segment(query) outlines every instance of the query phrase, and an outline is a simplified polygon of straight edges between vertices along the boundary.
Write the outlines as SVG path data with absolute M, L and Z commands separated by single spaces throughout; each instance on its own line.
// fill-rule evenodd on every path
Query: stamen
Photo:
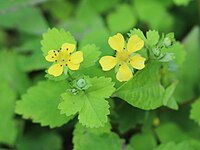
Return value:
M 59 49 L 62 50 L 62 48 Z
M 59 66 L 62 67 L 62 65 Z
M 68 66 L 67 63 L 66 66 Z
M 71 59 L 67 60 L 70 61 L 71 61 Z
M 63 59 L 62 61 L 64 62 L 66 60 Z
M 54 61 L 57 62 L 57 60 Z
M 55 49 L 53 52 L 55 53 Z
M 68 48 L 65 49 L 68 51 Z
M 72 52 L 70 52 L 70 54 L 71 56 Z
M 54 56 L 51 57 L 54 58 Z
M 58 54 L 53 54 L 56 56 Z
M 60 50 L 57 51 L 60 52 Z

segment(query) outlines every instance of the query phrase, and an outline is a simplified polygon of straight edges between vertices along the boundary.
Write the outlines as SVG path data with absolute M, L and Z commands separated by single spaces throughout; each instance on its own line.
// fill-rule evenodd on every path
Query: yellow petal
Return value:
M 117 63 L 117 59 L 115 57 L 109 56 L 105 56 L 101 58 L 99 62 L 101 64 L 102 68 L 104 71 L 108 71 L 115 67 L 115 66 Z
M 75 44 L 65 43 L 64 43 L 61 48 L 62 51 L 67 51 L 68 53 L 68 54 L 74 51 L 76 47 L 76 45 Z
M 123 63 L 119 68 L 119 69 L 116 76 L 117 80 L 121 81 L 119 82 L 127 81 L 132 78 L 133 74 L 131 70 L 127 65 L 128 64 Z
M 139 70 L 143 69 L 145 66 L 144 61 L 145 63 L 145 58 L 144 58 L 138 54 L 136 55 L 135 55 L 131 58 L 130 63 L 131 64 L 133 68 L 135 68 Z
M 44 58 L 48 61 L 51 62 L 55 62 L 55 59 L 56 61 L 59 53 L 55 50 L 51 50 L 47 53 L 49 54 Z
M 136 35 L 133 35 L 129 38 L 127 46 L 127 50 L 130 52 L 135 52 L 141 49 L 144 45 L 144 41 Z
M 78 70 L 80 66 L 80 64 L 74 64 L 71 62 L 70 62 L 67 64 L 70 70 Z
M 109 38 L 108 42 L 111 48 L 117 51 L 122 51 L 124 47 L 125 42 L 124 39 L 123 35 L 119 33 L 117 33 L 117 34 Z
M 58 77 L 56 76 L 60 76 L 63 72 L 63 67 L 64 67 L 61 63 L 57 63 L 53 65 L 48 69 L 48 73 L 52 75 Z
M 69 61 L 70 61 L 74 64 L 80 64 L 83 60 L 83 52 L 81 51 L 76 51 L 78 52 L 74 52 L 73 55 L 72 53 L 69 59 Z

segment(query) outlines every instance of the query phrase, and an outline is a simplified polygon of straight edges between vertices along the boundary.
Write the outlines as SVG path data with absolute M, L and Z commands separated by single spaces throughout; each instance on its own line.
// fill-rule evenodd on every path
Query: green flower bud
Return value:
M 160 59 L 158 60 L 161 62 L 168 62 L 174 59 L 175 59 L 175 57 L 173 53 L 165 53 L 165 55 Z
M 169 37 L 165 37 L 163 43 L 165 47 L 169 47 L 172 46 L 173 42 L 171 38 Z
M 81 78 L 82 79 L 79 79 L 76 83 L 77 86 L 82 89 L 83 88 L 87 85 L 86 81 L 85 80 Z

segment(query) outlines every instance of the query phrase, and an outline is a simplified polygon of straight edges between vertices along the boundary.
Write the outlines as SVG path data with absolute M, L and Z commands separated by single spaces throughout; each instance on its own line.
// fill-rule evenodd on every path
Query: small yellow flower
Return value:
M 140 70 L 144 68 L 145 66 L 144 61 L 145 63 L 145 58 L 144 58 L 138 54 L 137 54 L 134 52 L 141 50 L 144 45 L 144 41 L 137 36 L 138 35 L 133 35 L 129 38 L 128 43 L 126 43 L 122 34 L 118 33 L 117 34 L 109 38 L 108 42 L 111 48 L 116 51 L 116 53 L 115 57 L 111 56 L 105 56 L 100 59 L 100 61 L 99 61 L 104 71 L 108 71 L 117 66 L 118 70 L 116 76 L 117 80 L 121 81 L 119 82 L 126 81 L 127 81 L 132 78 L 133 74 L 133 68 Z
M 48 69 L 48 73 L 54 76 L 59 76 L 63 73 L 64 69 L 64 67 L 68 67 L 71 70 L 78 70 L 80 66 L 80 64 L 83 60 L 83 53 L 80 51 L 78 51 L 74 52 L 76 47 L 75 44 L 64 43 L 61 47 L 60 50 L 50 50 L 45 58 L 47 61 L 51 62 L 55 62 L 55 64 L 54 64 Z

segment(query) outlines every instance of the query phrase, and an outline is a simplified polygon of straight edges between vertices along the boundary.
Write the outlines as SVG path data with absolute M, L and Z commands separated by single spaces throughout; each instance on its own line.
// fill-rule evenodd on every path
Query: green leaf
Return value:
M 141 21 L 149 26 L 149 28 L 158 30 L 159 31 L 166 31 L 164 32 L 170 31 L 173 26 L 173 16 L 168 12 L 167 8 L 164 4 L 164 1 L 152 0 L 151 1 L 147 0 L 134 0 L 133 3 L 133 8 L 136 9 L 137 13 L 138 16 Z M 161 24 L 162 21 L 162 26 Z
M 112 116 L 112 121 L 117 124 L 119 129 L 120 133 L 126 133 L 127 131 L 132 129 L 136 127 L 136 125 L 141 124 L 144 122 L 145 116 L 145 112 L 139 109 L 135 108 L 128 104 L 123 101 L 117 106 L 120 106 L 115 108 L 115 114 L 116 115 Z M 111 113 L 112 115 L 112 112 Z
M 161 124 L 163 125 L 157 126 L 159 127 L 155 129 L 157 130 L 155 130 L 158 137 L 161 142 L 162 143 L 166 143 L 172 141 L 176 142 L 180 142 L 185 140 L 189 140 L 190 139 L 189 135 L 188 135 L 176 124 L 172 122 L 168 122 L 170 123 Z M 180 138 L 177 138 L 178 137 Z
M 170 53 L 174 55 L 175 57 L 174 62 L 175 60 L 175 62 L 178 66 L 182 66 L 183 62 L 184 63 L 186 56 L 186 52 L 184 46 L 178 42 L 175 43 L 175 44 L 168 48 L 164 48 L 160 50 L 165 53 Z
M 156 140 L 152 132 L 146 132 L 148 133 L 143 133 L 135 134 L 130 140 L 130 142 L 128 146 L 127 145 L 127 150 L 151 150 L 155 148 L 156 146 Z
M 113 50 L 111 49 L 107 43 L 109 36 L 109 32 L 106 27 L 105 28 L 102 24 L 102 26 L 94 28 L 95 29 L 91 29 L 91 32 L 84 35 L 80 42 L 80 47 L 81 47 L 89 43 L 90 44 L 95 43 L 96 46 L 101 48 L 100 51 L 102 52 L 101 55 L 102 56 L 107 55 L 111 55 L 113 54 Z M 93 21 L 96 22 L 96 20 Z
M 190 114 L 190 118 L 194 120 L 195 121 L 200 125 L 200 108 L 199 110 L 200 106 L 200 98 L 198 98 L 192 105 L 191 111 Z
M 28 119 L 32 119 L 32 121 L 36 123 L 40 123 L 43 126 L 50 126 L 51 128 L 56 127 L 58 127 L 68 122 L 72 117 L 68 117 L 64 115 L 61 115 L 59 110 L 57 108 L 60 101 L 60 96 L 68 87 L 67 83 L 62 81 L 63 82 L 45 81 L 41 81 L 43 82 L 39 82 L 36 86 L 31 87 L 27 92 L 27 93 L 23 95 L 21 100 L 17 102 L 15 112 L 23 116 L 23 118 Z
M 42 13 L 39 8 L 34 7 L 33 4 L 39 3 L 37 2 L 28 2 L 24 0 L 20 0 L 22 1 L 16 1 L 12 2 L 6 1 L 2 1 L 0 7 L 1 12 L 0 13 L 0 17 L 1 23 L 0 21 L 0 26 L 7 28 L 16 28 L 23 32 L 34 34 L 40 34 L 44 32 L 48 27 L 47 22 L 42 14 Z M 35 20 L 37 20 L 37 23 L 35 23 Z
M 72 4 L 73 3 L 71 3 L 68 1 L 59 0 L 57 1 L 49 1 L 46 3 L 45 3 L 42 5 L 46 12 L 47 9 L 48 11 L 52 16 L 52 18 L 55 18 L 61 20 L 67 20 L 71 14 L 74 8 Z
M 188 141 L 184 141 L 182 142 L 181 142 L 177 144 L 174 142 L 167 142 L 169 143 L 159 145 L 156 149 L 153 150 L 195 150 L 189 143 Z
M 97 12 L 102 13 L 100 12 L 105 12 L 105 11 L 110 9 L 111 8 L 116 5 L 116 4 L 119 0 L 106 1 L 98 0 L 94 1 L 92 0 L 88 0 L 88 2 Z
M 88 45 L 84 46 L 81 50 L 83 52 L 83 56 L 84 60 L 81 64 L 81 67 L 85 68 L 95 65 L 96 61 L 98 60 L 101 53 L 99 50 L 98 46 L 97 48 L 94 44 L 92 45 Z
M 90 84 L 93 85 L 84 91 L 79 91 L 79 93 L 78 94 L 74 94 L 69 91 L 66 92 L 62 94 L 62 98 L 64 100 L 59 104 L 58 108 L 61 110 L 61 114 L 65 114 L 68 116 L 73 115 L 77 113 L 79 113 L 79 117 L 78 115 L 79 122 L 88 127 L 97 127 L 104 126 L 104 125 L 108 120 L 107 116 L 110 112 L 109 111 L 109 106 L 108 101 L 104 98 L 109 98 L 114 91 L 115 90 L 114 85 L 111 81 L 111 79 L 109 78 L 101 77 L 99 78 L 95 77 L 90 79 Z
M 135 26 L 137 22 L 136 17 L 135 17 L 133 12 L 132 11 L 130 6 L 126 4 L 122 4 L 118 6 L 117 6 L 115 11 L 110 13 L 107 17 L 107 19 L 106 17 L 109 29 L 113 32 L 111 33 L 122 32 L 126 32 L 130 30 L 131 28 Z
M 154 30 L 150 30 L 146 33 L 147 39 L 149 44 L 152 45 L 152 46 L 157 44 L 159 40 L 159 36 L 160 37 L 158 32 Z
M 14 121 L 14 109 L 16 96 L 17 96 L 15 91 L 6 83 L 6 81 L 1 80 L 0 89 L 0 119 L 1 117 L 0 126 L 0 143 L 2 143 L 10 145 L 14 145 L 14 144 L 16 140 L 18 131 L 17 127 L 17 123 L 15 119 Z M 9 135 L 8 133 L 9 130 Z
M 178 109 L 178 105 L 173 96 L 174 92 L 178 82 L 176 81 L 174 82 L 166 88 L 165 93 L 163 99 L 163 105 L 164 105 L 170 108 L 177 110 Z
M 22 93 L 26 90 L 30 83 L 27 76 L 21 69 L 19 66 L 18 55 L 17 56 L 15 52 L 3 50 L 1 51 L 0 52 L 0 65 L 1 71 L 0 76 L 0 80 L 4 80 L 15 90 L 20 93 Z
M 176 5 L 181 6 L 181 5 L 185 6 L 189 4 L 192 0 L 173 0 Z
M 77 44 L 76 43 L 76 42 L 74 38 L 70 33 L 71 32 L 67 32 L 63 29 L 57 30 L 59 29 L 53 28 L 52 29 L 48 29 L 48 31 L 47 32 L 43 34 L 43 38 L 41 42 L 42 46 L 41 50 L 43 51 L 44 56 L 48 54 L 48 51 L 53 50 L 59 50 L 62 45 L 62 44 L 67 43 Z
M 43 56 L 41 51 L 40 50 L 40 40 L 38 39 L 32 39 L 26 42 L 21 46 L 15 49 L 18 51 L 19 51 L 19 58 L 20 68 L 22 68 L 22 70 L 27 72 L 40 70 L 45 69 L 50 65 L 45 59 Z
M 140 37 L 146 44 L 147 42 L 147 40 L 143 32 L 139 29 L 133 28 L 135 29 L 130 30 L 130 33 L 128 33 L 129 37 L 132 35 L 137 34 L 135 35 L 139 35 L 137 36 Z
M 161 85 L 159 80 L 160 76 L 159 72 L 160 66 L 157 62 L 152 62 L 148 64 L 147 64 L 145 68 L 142 70 L 137 72 L 133 77 L 133 78 L 124 84 L 119 88 L 118 88 L 116 94 L 115 92 L 115 96 L 120 98 L 124 100 L 133 106 L 137 107 L 141 109 L 148 110 L 155 109 L 161 106 L 164 94 L 164 89 Z
M 179 82 L 179 83 L 175 92 L 175 97 L 177 101 L 181 103 L 195 98 L 199 96 L 195 90 L 199 82 L 199 78 L 200 70 L 199 64 L 200 60 L 199 41 L 200 28 L 196 26 L 197 27 L 194 27 L 184 40 L 183 43 L 185 47 L 187 54 L 187 55 L 185 58 L 185 60 L 180 68 L 178 73 L 177 74 Z
M 16 146 L 18 150 L 28 150 L 26 149 L 33 150 L 38 150 L 38 149 L 42 150 L 46 150 L 48 147 L 48 150 L 58 150 L 62 149 L 62 140 L 60 136 L 56 133 L 51 131 L 45 132 L 43 131 L 45 130 L 39 130 L 33 129 L 18 139 Z
M 86 128 L 81 125 L 82 124 L 77 124 L 75 129 L 73 133 L 74 136 L 73 137 L 74 150 L 94 150 L 92 149 L 99 150 L 121 150 L 122 145 L 124 141 L 121 139 L 120 139 L 118 135 L 112 132 L 105 134 L 107 133 L 99 134 L 95 134 L 91 128 Z

